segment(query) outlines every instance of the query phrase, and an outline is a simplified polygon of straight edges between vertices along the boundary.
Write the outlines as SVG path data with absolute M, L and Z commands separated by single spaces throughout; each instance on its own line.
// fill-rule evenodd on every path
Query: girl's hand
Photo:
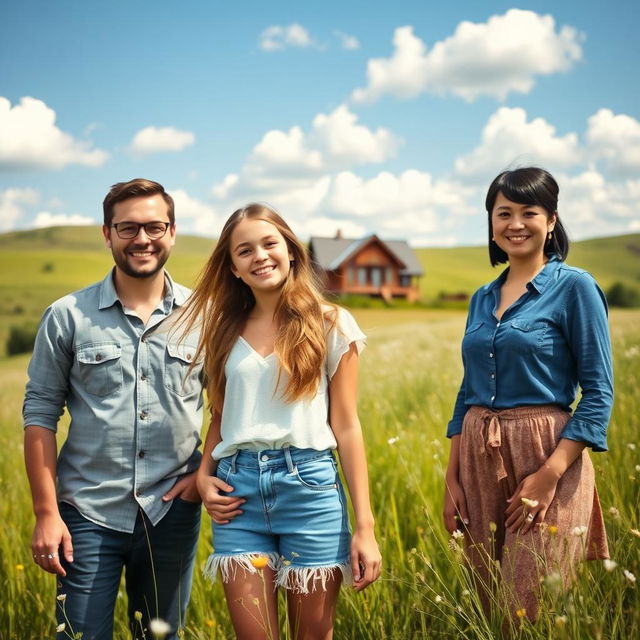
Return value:
M 509 505 L 506 511 L 506 518 L 505 527 L 513 533 L 525 534 L 535 525 L 543 522 L 550 504 L 554 497 L 559 479 L 558 475 L 551 472 L 547 469 L 542 468 L 521 480 L 515 492 L 508 501 Z
M 456 530 L 469 524 L 468 512 L 464 492 L 460 483 L 456 480 L 445 478 L 445 491 L 443 511 L 444 524 L 447 531 L 451 534 Z
M 207 512 L 213 521 L 218 524 L 226 524 L 233 518 L 243 512 L 238 508 L 247 501 L 239 496 L 226 496 L 221 494 L 221 492 L 229 493 L 233 491 L 233 487 L 229 485 L 222 480 L 215 476 L 204 476 L 198 473 L 197 482 L 197 487 L 205 508 Z
M 372 527 L 371 529 L 356 529 L 352 536 L 351 547 L 351 561 L 353 577 L 353 587 L 355 591 L 360 591 L 379 578 L 381 567 L 381 556 Z

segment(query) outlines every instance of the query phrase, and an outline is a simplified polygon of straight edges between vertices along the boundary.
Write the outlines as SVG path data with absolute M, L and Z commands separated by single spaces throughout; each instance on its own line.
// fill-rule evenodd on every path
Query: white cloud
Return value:
M 0 232 L 8 231 L 14 228 L 18 220 L 23 217 L 24 213 L 23 205 L 35 204 L 38 200 L 38 194 L 35 190 L 27 188 L 10 188 L 0 191 Z
M 131 144 L 131 148 L 135 153 L 146 154 L 167 151 L 180 151 L 193 144 L 195 140 L 194 133 L 179 130 L 173 127 L 159 127 L 149 126 L 137 132 L 133 138 Z
M 583 238 L 628 233 L 637 230 L 638 214 L 638 203 L 640 199 L 640 180 L 609 181 L 594 168 L 586 170 L 575 176 L 560 175 L 556 176 L 560 185 L 559 213 L 570 234 L 570 238 L 578 240 Z
M 174 200 L 175 207 L 176 223 L 179 233 L 184 233 L 193 232 L 204 235 L 211 236 L 217 236 L 222 226 L 220 217 L 215 207 L 201 201 L 191 196 L 183 189 L 171 190 L 170 194 Z
M 103 164 L 109 156 L 104 150 L 92 149 L 89 142 L 74 139 L 71 135 L 62 131 L 55 125 L 56 113 L 42 101 L 29 97 L 23 97 L 18 104 L 12 107 L 10 101 L 0 96 L 0 138 L 3 142 L 0 146 L 0 169 L 59 169 L 71 164 L 77 164 L 95 167 Z
M 266 51 L 271 51 L 282 50 L 289 46 L 293 47 L 304 48 L 312 46 L 314 42 L 306 28 L 296 22 L 286 26 L 274 25 L 267 28 L 263 31 L 260 37 L 260 48 Z
M 84 226 L 96 224 L 96 221 L 89 217 L 78 214 L 55 214 L 47 211 L 43 211 L 38 213 L 32 224 L 33 227 L 38 228 L 57 226 Z
M 358 39 L 354 36 L 340 31 L 333 32 L 340 42 L 341 47 L 346 50 L 356 50 L 360 48 L 360 43 Z
M 457 159 L 455 163 L 456 173 L 462 176 L 475 177 L 485 179 L 489 176 L 495 176 L 499 171 L 516 164 L 520 166 L 538 164 L 550 168 L 567 167 L 580 162 L 582 156 L 576 133 L 569 133 L 561 137 L 556 135 L 556 128 L 540 117 L 527 122 L 527 112 L 521 108 L 500 107 L 489 119 L 482 132 L 481 144 L 469 153 Z
M 273 167 L 279 170 L 285 169 L 296 173 L 321 170 L 322 164 L 322 159 L 319 151 L 308 148 L 305 134 L 300 127 L 294 126 L 287 132 L 276 130 L 267 132 L 253 150 L 252 161 L 259 167 Z
M 393 156 L 399 143 L 399 139 L 383 127 L 373 131 L 365 126 L 357 124 L 358 117 L 345 105 L 340 105 L 330 115 L 318 114 L 313 121 L 313 127 L 315 136 L 326 151 L 327 155 L 334 161 L 350 163 L 377 163 L 382 162 Z
M 368 87 L 356 89 L 351 96 L 355 102 L 373 102 L 387 93 L 406 100 L 426 91 L 440 94 L 452 93 L 470 101 L 487 94 L 503 101 L 510 92 L 528 93 L 534 85 L 535 77 L 569 70 L 582 56 L 581 42 L 584 36 L 575 29 L 566 25 L 556 32 L 554 18 L 527 10 L 511 9 L 503 15 L 493 16 L 485 23 L 460 22 L 452 36 L 435 44 L 429 52 L 425 43 L 415 35 L 411 26 L 396 28 L 393 39 L 394 51 L 390 58 L 370 59 L 367 66 Z
M 623 114 L 615 114 L 609 109 L 603 108 L 589 118 L 586 139 L 590 150 L 596 159 L 603 158 L 610 170 L 624 174 L 637 174 L 640 169 L 640 122 L 633 117 Z

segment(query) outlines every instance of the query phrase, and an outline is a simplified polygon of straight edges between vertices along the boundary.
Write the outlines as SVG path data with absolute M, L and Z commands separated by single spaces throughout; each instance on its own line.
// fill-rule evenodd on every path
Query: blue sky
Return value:
M 178 231 L 216 236 L 229 213 L 252 200 L 266 201 L 276 207 L 302 237 L 342 232 L 351 237 L 373 232 L 387 238 L 408 238 L 414 245 L 441 246 L 482 243 L 486 238 L 483 196 L 491 179 L 503 168 L 536 163 L 551 169 L 561 185 L 560 214 L 574 239 L 640 231 L 640 108 L 638 74 L 640 48 L 635 31 L 640 18 L 640 5 L 634 1 L 537 3 L 467 2 L 434 3 L 400 0 L 390 3 L 330 0 L 321 3 L 113 0 L 106 2 L 13 0 L 4 3 L 0 28 L 0 231 L 58 224 L 100 223 L 102 199 L 112 183 L 140 176 L 160 181 L 176 197 Z

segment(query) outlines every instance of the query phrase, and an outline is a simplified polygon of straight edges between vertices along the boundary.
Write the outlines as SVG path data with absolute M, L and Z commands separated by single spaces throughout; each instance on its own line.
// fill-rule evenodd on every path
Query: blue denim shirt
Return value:
M 595 451 L 607 450 L 606 432 L 613 401 L 612 366 L 606 299 L 592 276 L 585 271 L 566 265 L 552 255 L 544 268 L 527 286 L 527 292 L 505 311 L 499 322 L 494 314 L 499 304 L 500 289 L 506 277 L 507 269 L 493 282 L 479 289 L 471 299 L 462 348 L 464 376 L 447 432 L 448 438 L 461 432 L 464 415 L 469 407 L 475 405 L 497 410 L 522 406 L 553 404 L 569 411 L 580 385 L 582 396 L 572 417 L 564 428 L 561 437 L 585 443 Z
M 175 482 L 178 476 L 195 470 L 198 465 L 203 402 L 200 364 L 186 375 L 197 344 L 197 333 L 179 341 L 180 330 L 172 331 L 173 309 L 184 303 L 190 292 L 166 276 L 165 295 L 145 326 L 140 318 L 124 309 L 116 294 L 111 271 L 104 280 L 53 302 L 43 315 L 28 370 L 28 380 L 23 410 L 24 426 L 35 425 L 55 431 L 66 404 L 71 417 L 68 435 L 59 453 L 57 468 L 57 491 L 59 500 L 72 504 L 89 520 L 117 531 L 132 532 L 139 508 L 156 524 L 169 509 L 171 503 L 163 503 L 161 497 Z

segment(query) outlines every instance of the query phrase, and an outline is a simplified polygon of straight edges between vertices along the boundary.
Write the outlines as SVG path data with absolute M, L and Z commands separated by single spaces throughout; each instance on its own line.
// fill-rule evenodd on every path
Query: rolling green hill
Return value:
M 87 285 L 102 278 L 112 263 L 110 251 L 105 247 L 99 227 L 61 227 L 5 233 L 0 235 L 0 355 L 4 354 L 8 326 L 37 321 L 47 304 L 64 294 Z M 486 247 L 459 247 L 455 248 L 423 248 L 416 251 L 426 273 L 420 283 L 423 298 L 428 302 L 436 299 L 440 292 L 470 294 L 480 285 L 496 277 L 501 268 L 492 269 L 489 264 Z M 576 242 L 572 245 L 568 262 L 591 271 L 605 290 L 616 280 L 640 290 L 640 234 L 635 234 Z M 168 264 L 169 270 L 175 279 L 188 285 L 192 285 L 214 244 L 213 240 L 200 237 L 178 235 L 176 246 Z

